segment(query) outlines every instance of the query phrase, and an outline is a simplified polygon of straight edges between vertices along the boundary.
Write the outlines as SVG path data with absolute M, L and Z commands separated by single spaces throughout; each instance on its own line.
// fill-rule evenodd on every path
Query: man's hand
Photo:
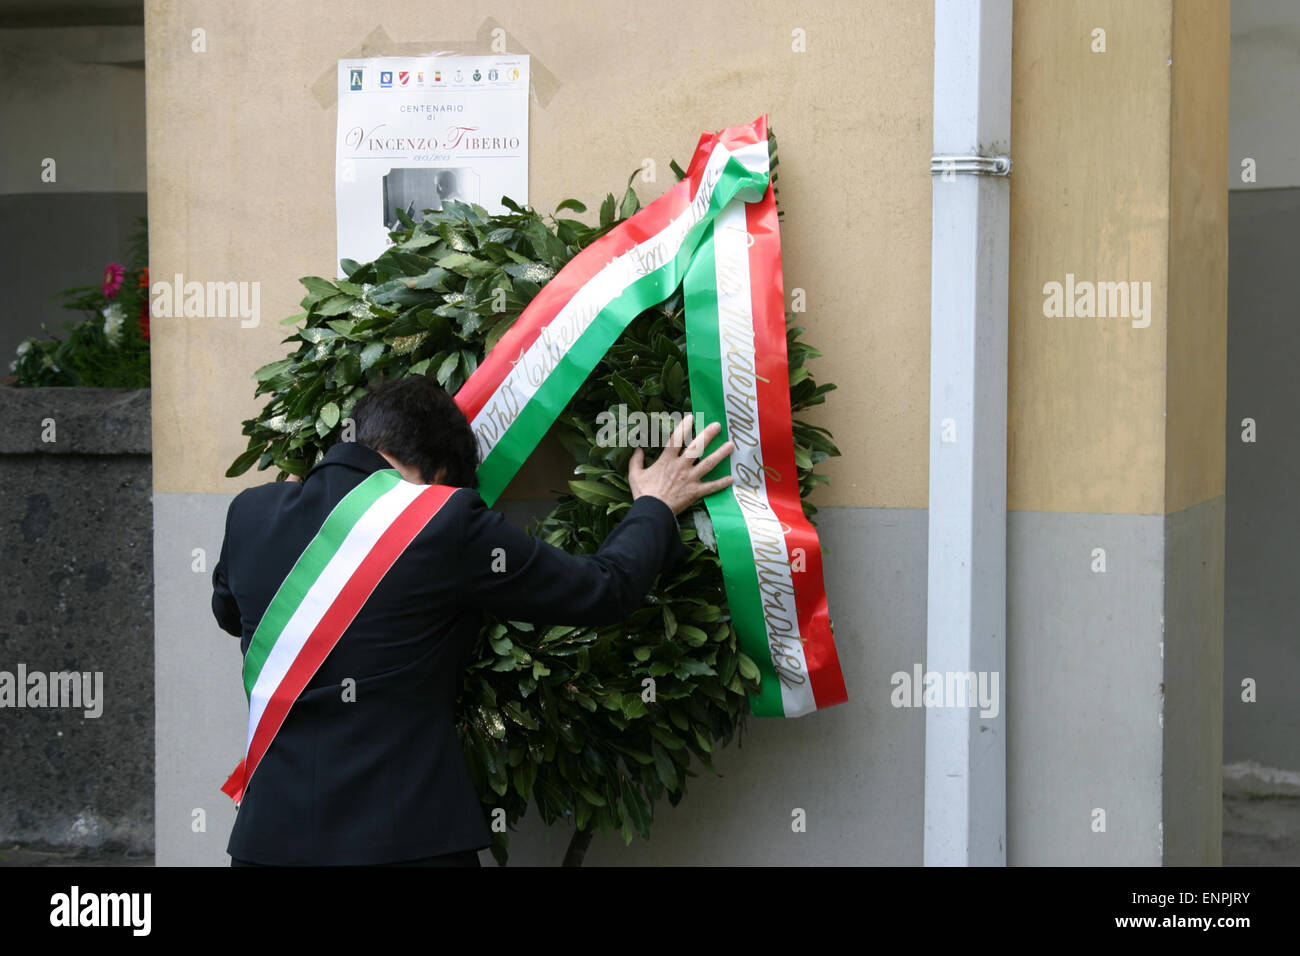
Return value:
M 702 498 L 732 484 L 734 479 L 730 475 L 707 482 L 699 480 L 732 452 L 735 443 L 727 441 L 706 458 L 700 459 L 701 453 L 721 430 L 719 422 L 711 423 L 682 450 L 684 435 L 693 422 L 693 415 L 684 415 L 653 467 L 645 468 L 643 449 L 639 447 L 634 450 L 629 463 L 628 480 L 634 500 L 644 495 L 651 495 L 665 502 L 676 516 Z

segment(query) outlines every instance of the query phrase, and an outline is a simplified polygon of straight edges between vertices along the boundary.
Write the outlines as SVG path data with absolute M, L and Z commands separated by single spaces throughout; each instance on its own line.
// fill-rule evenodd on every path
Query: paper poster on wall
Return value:
M 505 195 L 522 205 L 527 202 L 529 57 L 525 55 L 465 56 L 388 57 L 340 60 L 336 160 L 337 258 L 366 262 L 374 259 L 391 244 L 387 233 L 399 227 L 398 208 L 417 222 L 448 200 L 476 203 L 494 214 L 506 211 L 500 200 Z

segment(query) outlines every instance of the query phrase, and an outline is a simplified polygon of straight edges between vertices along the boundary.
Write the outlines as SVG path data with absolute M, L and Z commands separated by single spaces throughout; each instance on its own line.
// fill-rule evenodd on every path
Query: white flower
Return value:
M 29 337 L 21 342 L 18 346 L 16 352 L 17 356 L 20 358 L 27 354 L 30 350 L 35 340 L 34 338 Z
M 112 303 L 101 311 L 104 318 L 104 333 L 111 343 L 116 345 L 120 340 L 122 326 L 125 318 L 123 309 L 120 303 Z

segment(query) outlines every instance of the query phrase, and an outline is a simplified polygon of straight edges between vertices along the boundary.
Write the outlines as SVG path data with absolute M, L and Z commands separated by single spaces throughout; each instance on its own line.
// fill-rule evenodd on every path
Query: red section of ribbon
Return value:
M 296 700 L 384 576 L 414 538 L 438 512 L 457 488 L 433 484 L 418 495 L 382 534 L 333 601 L 303 646 L 269 700 L 255 731 L 246 756 L 221 789 L 237 803 L 241 802 L 249 781 Z
M 847 701 L 847 693 L 835 647 L 828 614 L 819 538 L 803 512 L 793 449 L 786 329 L 779 224 L 773 188 L 770 184 L 762 201 L 746 205 L 747 230 L 753 240 L 748 253 L 754 328 L 754 340 L 761 450 L 768 502 L 784 529 L 804 656 L 817 710 Z M 805 570 L 796 570 L 802 561 Z
M 241 802 L 247 777 L 245 771 L 245 761 L 242 759 L 220 790 L 225 793 L 237 804 Z

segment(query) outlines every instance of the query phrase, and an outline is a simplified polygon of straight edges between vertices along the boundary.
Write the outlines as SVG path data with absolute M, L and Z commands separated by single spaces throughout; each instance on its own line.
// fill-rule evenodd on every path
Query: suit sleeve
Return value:
M 501 619 L 572 625 L 598 625 L 619 622 L 640 606 L 658 574 L 676 565 L 685 554 L 676 517 L 667 503 L 650 495 L 637 498 L 594 555 L 573 555 L 517 528 L 499 513 L 487 507 L 478 492 L 468 488 L 469 506 L 463 513 L 461 566 L 465 599 L 471 606 L 490 611 Z
M 227 575 L 227 548 L 229 543 L 231 521 L 238 495 L 228 509 L 220 556 L 213 572 L 213 585 L 212 610 L 219 626 L 226 632 L 235 636 L 242 637 L 242 620 L 238 606 L 228 584 Z

